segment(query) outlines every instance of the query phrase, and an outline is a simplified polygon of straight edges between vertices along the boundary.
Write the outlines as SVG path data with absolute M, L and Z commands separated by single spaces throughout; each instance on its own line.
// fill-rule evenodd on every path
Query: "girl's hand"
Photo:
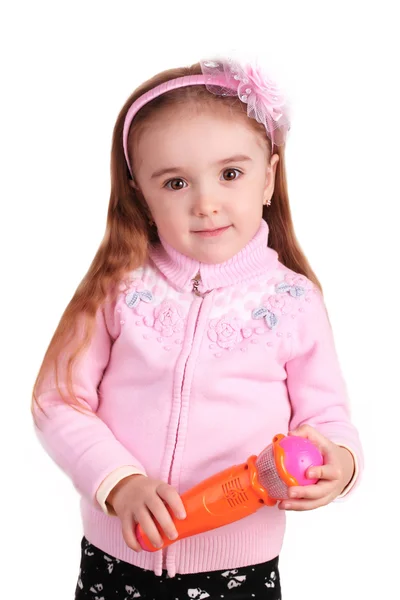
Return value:
M 303 425 L 288 434 L 307 438 L 317 446 L 324 458 L 324 465 L 316 467 L 310 467 L 307 472 L 307 477 L 320 479 L 317 483 L 309 486 L 296 486 L 289 488 L 289 499 L 280 502 L 279 507 L 281 509 L 298 511 L 311 510 L 328 504 L 336 498 L 344 489 L 350 481 L 354 472 L 354 460 L 352 454 L 346 449 L 337 445 L 326 438 L 310 425 Z
M 174 515 L 181 520 L 186 517 L 185 508 L 177 491 L 169 485 L 160 481 L 149 478 L 143 475 L 132 475 L 121 480 L 108 496 L 107 503 L 111 505 L 121 522 L 123 536 L 126 543 L 130 548 L 137 552 L 141 552 L 141 547 L 137 540 L 135 533 L 136 522 L 140 524 L 154 546 L 159 547 L 163 545 L 161 537 L 153 518 L 158 522 L 169 539 L 176 539 L 178 534 L 170 514 L 166 507 L 166 503 L 172 510 Z

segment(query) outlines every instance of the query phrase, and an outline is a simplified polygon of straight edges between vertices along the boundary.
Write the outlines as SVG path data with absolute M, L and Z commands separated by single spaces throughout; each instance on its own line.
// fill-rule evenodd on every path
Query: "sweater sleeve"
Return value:
M 100 486 L 109 475 L 121 467 L 132 467 L 135 471 L 145 474 L 144 466 L 129 452 L 108 427 L 96 414 L 99 405 L 98 388 L 109 361 L 113 341 L 120 331 L 120 318 L 116 310 L 116 302 L 100 307 L 96 313 L 95 328 L 89 346 L 78 359 L 73 374 L 73 390 L 84 410 L 78 410 L 62 400 L 54 380 L 54 374 L 50 373 L 40 385 L 38 396 L 39 403 L 44 410 L 34 409 L 35 422 L 34 427 L 39 440 L 45 450 L 59 467 L 70 477 L 76 489 L 98 509 L 102 509 L 97 499 L 97 492 Z M 66 382 L 61 379 L 60 386 L 64 394 L 67 393 Z
M 293 301 L 301 303 L 297 330 L 293 336 L 292 353 L 286 365 L 288 389 L 291 405 L 290 431 L 304 424 L 309 424 L 331 441 L 346 448 L 352 453 L 355 464 L 355 471 L 352 479 L 336 500 L 347 498 L 358 486 L 363 468 L 364 456 L 358 432 L 351 420 L 349 403 L 346 386 L 337 355 L 332 331 L 322 293 L 316 287 L 303 297 Z

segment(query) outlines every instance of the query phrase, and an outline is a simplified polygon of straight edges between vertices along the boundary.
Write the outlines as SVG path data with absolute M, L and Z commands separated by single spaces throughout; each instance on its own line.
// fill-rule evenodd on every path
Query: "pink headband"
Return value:
M 127 144 L 130 127 L 134 117 L 143 106 L 160 95 L 172 90 L 193 85 L 205 85 L 208 91 L 215 94 L 225 96 L 238 96 L 241 101 L 247 104 L 247 115 L 264 125 L 268 136 L 271 141 L 273 151 L 274 144 L 281 145 L 285 143 L 286 135 L 290 128 L 289 111 L 285 99 L 274 83 L 270 80 L 257 68 L 249 66 L 242 66 L 230 59 L 218 61 L 200 61 L 203 74 L 180 77 L 163 83 L 145 93 L 132 103 L 126 115 L 123 130 L 123 144 L 125 159 L 130 173 L 133 178 L 129 161 Z

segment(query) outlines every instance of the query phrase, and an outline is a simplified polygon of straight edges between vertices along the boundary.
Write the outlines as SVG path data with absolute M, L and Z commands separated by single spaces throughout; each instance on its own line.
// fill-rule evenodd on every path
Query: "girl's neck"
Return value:
M 246 246 L 236 254 L 225 262 L 216 264 L 208 264 L 199 262 L 180 253 L 163 239 L 150 250 L 150 257 L 161 272 L 176 288 L 186 291 L 197 291 L 201 293 L 239 283 L 256 279 L 277 263 L 278 257 L 276 251 L 268 247 L 268 239 L 269 229 L 267 223 L 262 219 L 259 230 Z

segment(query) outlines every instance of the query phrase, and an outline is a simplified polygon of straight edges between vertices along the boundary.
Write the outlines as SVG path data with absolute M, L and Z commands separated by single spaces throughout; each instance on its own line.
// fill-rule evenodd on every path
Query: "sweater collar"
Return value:
M 269 228 L 265 220 L 262 220 L 258 231 L 246 246 L 235 255 L 226 261 L 218 264 L 201 263 L 180 253 L 162 239 L 150 251 L 150 257 L 162 274 L 177 288 L 186 291 L 194 291 L 193 279 L 199 280 L 198 289 L 199 293 L 205 293 L 213 289 L 220 288 L 254 279 L 265 273 L 277 262 L 278 256 L 276 251 L 268 247 Z

